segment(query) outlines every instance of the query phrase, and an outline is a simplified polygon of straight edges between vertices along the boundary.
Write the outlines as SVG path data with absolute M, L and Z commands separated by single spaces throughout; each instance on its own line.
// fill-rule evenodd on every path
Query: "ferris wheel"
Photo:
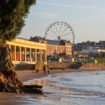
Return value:
M 68 23 L 60 21 L 59 21 L 52 23 L 47 29 L 45 33 L 45 39 L 58 40 L 65 40 L 70 41 L 73 45 L 75 41 L 75 37 L 74 32 L 72 28 Z

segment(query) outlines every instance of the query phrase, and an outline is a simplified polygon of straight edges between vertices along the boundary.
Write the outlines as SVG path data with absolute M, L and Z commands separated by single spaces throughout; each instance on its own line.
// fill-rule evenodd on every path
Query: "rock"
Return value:
M 11 59 L 10 53 L 9 49 L 5 46 L 1 46 L 0 49 L 0 92 L 4 92 L 15 93 L 24 93 L 22 92 L 27 93 L 32 93 L 39 94 L 43 94 L 42 89 L 41 91 L 42 86 L 37 86 L 35 85 L 31 86 L 33 85 L 29 86 L 23 86 L 22 82 L 18 80 L 18 79 L 15 72 L 15 67 L 12 62 Z
M 22 87 L 22 91 L 25 93 L 38 94 L 39 94 L 43 95 L 44 94 L 42 90 L 42 86 L 36 85 L 25 85 Z
M 15 66 L 13 64 L 11 60 L 10 53 L 9 49 L 5 46 L 0 46 L 0 92 L 5 92 L 16 93 L 20 92 L 21 93 L 22 92 L 20 87 L 24 85 L 21 83 L 21 81 L 19 81 L 16 75 L 15 70 Z
M 25 85 L 22 87 L 29 88 L 37 88 L 42 89 L 42 86 L 38 85 Z

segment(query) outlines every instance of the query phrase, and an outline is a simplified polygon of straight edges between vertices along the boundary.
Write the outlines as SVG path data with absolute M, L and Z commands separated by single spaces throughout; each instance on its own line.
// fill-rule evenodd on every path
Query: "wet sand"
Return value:
M 105 105 L 105 83 L 104 85 L 105 77 L 105 71 L 99 72 L 101 71 L 95 72 L 97 71 L 90 72 L 83 70 L 81 70 L 86 72 L 81 72 L 76 70 L 69 70 L 71 69 L 63 71 L 64 70 L 53 70 L 49 73 L 52 75 L 46 74 L 48 75 L 43 74 L 35 75 L 33 71 L 29 70 L 20 71 L 16 71 L 17 73 L 17 75 L 22 82 L 30 83 L 36 83 L 36 81 L 38 81 L 43 84 L 43 91 L 46 93 L 45 96 L 33 94 L 10 94 L 4 93 L 0 94 L 0 105 L 39 105 Z M 45 78 L 42 78 L 43 77 Z M 31 81 L 28 81 L 29 80 Z
M 49 71 L 51 72 L 50 73 L 46 73 L 45 75 L 43 71 L 39 72 L 41 73 L 35 74 L 35 71 L 33 70 L 18 70 L 16 71 L 17 77 L 18 77 L 20 81 L 24 82 L 25 81 L 39 78 L 46 77 L 49 75 L 54 74 L 62 73 L 73 72 L 88 72 L 101 71 L 105 71 L 105 70 L 101 69 L 103 70 L 88 69 L 54 69 Z
M 38 79 L 28 81 L 24 84 L 33 84 L 37 82 L 43 84 L 43 90 L 46 94 L 46 96 L 41 96 L 40 100 L 38 95 L 37 99 L 38 99 L 37 101 L 35 97 L 35 100 L 34 105 L 105 105 L 105 86 L 104 82 L 105 78 L 105 71 L 99 71 L 87 72 L 89 71 L 81 72 L 70 72 L 70 71 L 67 73 L 59 73 L 55 74 L 55 73 L 50 75 L 50 76 Z M 28 102 L 30 102 L 29 100 Z M 31 105 L 30 103 L 29 105 Z M 39 103 L 36 103 L 37 102 Z
M 29 80 L 40 78 L 45 77 L 52 74 L 63 73 L 69 72 L 73 72 L 75 70 L 67 69 L 62 70 L 60 69 L 53 69 L 55 70 L 51 70 L 50 73 L 43 74 L 45 73 L 43 71 L 37 74 L 35 74 L 34 70 L 17 70 L 16 72 L 17 76 L 19 79 L 19 80 L 23 82 Z

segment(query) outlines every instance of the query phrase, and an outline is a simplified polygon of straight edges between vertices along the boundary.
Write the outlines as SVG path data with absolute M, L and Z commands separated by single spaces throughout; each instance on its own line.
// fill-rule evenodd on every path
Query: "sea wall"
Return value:
M 62 62 L 48 62 L 48 67 L 51 69 L 65 69 L 70 68 L 70 63 Z M 35 69 L 35 65 L 31 64 L 19 64 L 17 65 L 16 66 L 16 70 L 34 70 Z M 40 66 L 41 66 L 41 65 L 40 64 Z
M 16 70 L 34 70 L 35 69 L 35 65 L 33 64 L 17 64 L 16 66 L 15 64 Z
M 96 63 L 98 64 L 92 63 L 88 63 L 86 64 L 82 64 L 82 66 L 78 69 L 82 70 L 80 69 L 84 70 L 82 69 L 87 70 L 104 70 L 105 68 L 105 63 Z
M 67 62 L 48 62 L 48 65 L 50 69 L 65 69 L 70 68 L 70 63 L 69 62 L 65 63 Z

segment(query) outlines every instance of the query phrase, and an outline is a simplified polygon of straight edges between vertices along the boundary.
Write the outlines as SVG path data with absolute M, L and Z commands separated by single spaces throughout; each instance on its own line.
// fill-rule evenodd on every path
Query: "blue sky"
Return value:
M 73 29 L 76 36 L 76 42 L 87 41 L 87 40 L 94 41 L 105 40 L 105 0 L 37 0 L 36 6 L 35 4 L 32 8 L 31 7 L 30 13 L 26 19 L 25 25 L 26 24 L 21 33 L 19 36 L 20 37 L 27 38 L 27 39 L 33 36 L 39 35 L 40 36 L 44 36 L 46 30 L 48 26 L 52 23 L 56 21 L 64 21 L 71 25 Z

